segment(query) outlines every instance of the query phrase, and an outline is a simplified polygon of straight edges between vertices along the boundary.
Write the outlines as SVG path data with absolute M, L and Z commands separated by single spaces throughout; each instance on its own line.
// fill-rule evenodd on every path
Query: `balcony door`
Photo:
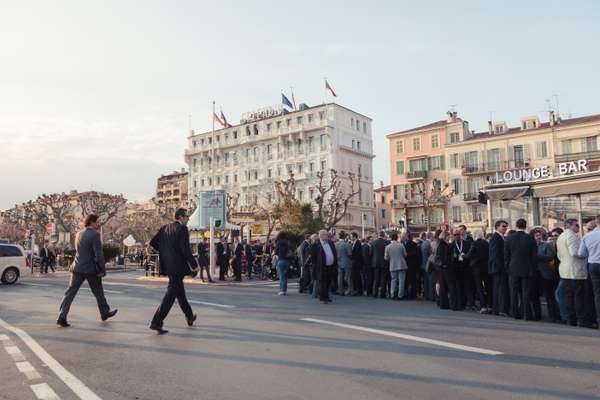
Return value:
M 513 147 L 514 155 L 515 167 L 518 168 L 523 167 L 525 166 L 524 147 L 523 145 L 517 145 Z
M 491 170 L 499 170 L 501 166 L 501 162 L 500 149 L 496 148 L 497 149 L 491 149 L 487 151 L 488 169 Z

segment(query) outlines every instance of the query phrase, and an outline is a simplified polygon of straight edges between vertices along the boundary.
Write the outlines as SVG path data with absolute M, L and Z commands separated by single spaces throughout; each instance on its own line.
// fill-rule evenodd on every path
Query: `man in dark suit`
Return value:
M 321 303 L 325 304 L 331 302 L 330 291 L 331 284 L 334 278 L 334 272 L 337 267 L 337 254 L 335 246 L 329 237 L 329 233 L 325 230 L 321 230 L 319 233 L 319 239 L 311 248 L 312 254 L 311 256 L 314 263 L 315 271 L 318 271 L 319 279 L 319 298 Z
M 228 270 L 229 265 L 229 261 L 231 257 L 231 252 L 229 247 L 225 238 L 221 238 L 221 239 L 216 245 L 216 257 L 217 263 L 219 267 L 219 280 L 224 281 Z
M 84 221 L 85 229 L 78 232 L 75 240 L 76 254 L 75 258 L 70 267 L 71 276 L 68 288 L 61 303 L 59 316 L 57 320 L 57 324 L 63 327 L 68 327 L 67 316 L 71 305 L 81 285 L 87 280 L 89 286 L 97 301 L 102 321 L 106 321 L 117 313 L 117 308 L 111 311 L 105 297 L 102 285 L 102 277 L 106 275 L 105 262 L 103 255 L 100 235 L 98 231 L 100 225 L 98 221 L 98 215 L 90 214 L 85 217 Z
M 175 221 L 162 227 L 150 242 L 150 246 L 159 252 L 161 274 L 165 274 L 170 278 L 167 291 L 150 324 L 151 329 L 162 335 L 169 331 L 162 329 L 164 321 L 170 310 L 176 298 L 186 318 L 188 326 L 192 326 L 197 316 L 193 312 L 187 300 L 183 280 L 186 275 L 195 275 L 198 270 L 198 265 L 191 251 L 188 229 L 186 225 L 189 219 L 186 209 L 180 208 L 175 211 Z
M 372 237 L 368 236 L 362 244 L 363 273 L 363 277 L 364 287 L 366 291 L 366 296 L 372 296 L 373 292 L 373 287 L 374 273 L 372 259 Z
M 235 279 L 236 282 L 242 282 L 242 257 L 244 250 L 244 246 L 240 236 L 236 236 L 234 240 L 233 253 L 235 257 L 235 260 L 233 268 L 234 269 Z
M 504 220 L 498 220 L 495 224 L 495 231 L 490 240 L 489 247 L 488 270 L 492 283 L 492 313 L 496 315 L 507 316 L 509 312 L 509 294 L 508 275 L 504 261 L 504 247 L 505 235 L 508 228 L 508 223 Z
M 247 275 L 248 279 L 252 279 L 252 269 L 254 261 L 254 251 L 251 245 L 244 241 L 243 244 L 243 250 L 245 254 L 247 263 Z
M 361 296 L 363 293 L 362 270 L 363 268 L 362 245 L 360 241 L 356 232 L 352 232 L 351 235 L 352 242 L 351 251 L 351 272 L 353 296 Z
M 49 265 L 52 270 L 52 272 L 56 272 L 55 271 L 52 265 L 52 254 L 48 246 L 48 242 L 46 241 L 43 248 L 40 251 L 40 273 L 48 273 L 48 269 Z
M 533 320 L 533 314 L 530 299 L 530 281 L 534 271 L 537 267 L 537 244 L 534 238 L 525 232 L 528 223 L 523 219 L 519 219 L 516 223 L 517 232 L 506 238 L 504 249 L 505 253 L 504 257 L 505 265 L 509 274 L 511 309 L 511 316 L 514 318 L 524 318 L 527 320 Z
M 373 297 L 378 297 L 385 298 L 386 296 L 388 283 L 389 269 L 384 258 L 385 252 L 385 247 L 391 242 L 385 239 L 385 232 L 381 231 L 378 238 L 372 244 L 372 260 L 374 271 Z
M 310 253 L 312 245 L 310 241 L 310 235 L 306 235 L 304 241 L 298 246 L 297 251 L 298 260 L 300 265 L 301 273 L 299 284 L 299 293 L 304 293 L 309 286 L 311 281 L 311 277 L 309 265 Z

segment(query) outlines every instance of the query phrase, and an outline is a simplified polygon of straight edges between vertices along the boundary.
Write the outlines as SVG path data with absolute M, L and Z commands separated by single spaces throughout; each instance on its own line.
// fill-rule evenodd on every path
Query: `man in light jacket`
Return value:
M 560 260 L 559 271 L 560 277 L 565 283 L 565 296 L 566 306 L 571 319 L 569 322 L 572 326 L 589 327 L 586 321 L 584 298 L 586 279 L 587 281 L 587 266 L 586 259 L 578 256 L 580 241 L 578 235 L 580 227 L 577 219 L 568 219 L 565 223 L 566 229 L 559 237 L 556 243 L 558 259 Z
M 342 231 L 335 243 L 338 260 L 338 294 L 344 297 L 346 293 L 345 288 L 345 283 L 348 290 L 351 294 L 351 276 L 350 278 L 352 263 L 352 253 L 350 245 L 346 241 L 346 234 Z
M 426 300 L 433 300 L 434 284 L 434 280 L 430 278 L 430 274 L 427 270 L 427 264 L 432 253 L 431 240 L 432 236 L 431 233 L 427 233 L 423 232 L 420 236 L 421 242 L 420 248 L 421 254 L 421 271 L 423 278 L 423 295 Z
M 93 294 L 96 298 L 102 322 L 112 317 L 117 313 L 117 309 L 111 310 L 106 300 L 102 284 L 102 277 L 106 275 L 105 263 L 100 236 L 98 230 L 100 226 L 97 215 L 90 214 L 85 217 L 84 222 L 85 229 L 78 232 L 75 240 L 76 254 L 75 258 L 70 267 L 71 275 L 68 288 L 61 303 L 59 316 L 57 320 L 58 325 L 64 327 L 71 326 L 67 321 L 67 317 L 72 303 L 77 293 L 83 282 L 87 280 L 89 286 Z
M 402 300 L 405 296 L 405 282 L 408 266 L 406 261 L 407 253 L 404 245 L 398 241 L 398 234 L 394 232 L 391 235 L 391 243 L 385 247 L 384 259 L 389 261 L 389 267 L 391 275 L 391 292 L 393 300 Z

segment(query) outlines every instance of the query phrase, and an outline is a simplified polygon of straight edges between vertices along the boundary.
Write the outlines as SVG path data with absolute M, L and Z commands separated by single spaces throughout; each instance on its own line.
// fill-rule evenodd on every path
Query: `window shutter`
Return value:
M 402 160 L 400 160 L 396 162 L 396 175 L 403 175 L 404 173 L 404 161 Z
M 444 156 L 440 156 L 440 169 L 443 170 L 445 169 L 445 165 L 443 164 L 445 164 L 444 159 L 445 157 Z
M 427 171 L 431 171 L 432 169 L 432 161 L 431 157 L 427 157 L 427 165 L 426 169 Z
M 508 161 L 513 161 L 514 159 L 514 146 L 509 146 L 508 149 Z
M 529 144 L 525 144 L 523 147 L 524 159 L 525 161 L 529 161 L 531 158 L 531 148 L 530 150 L 531 145 Z

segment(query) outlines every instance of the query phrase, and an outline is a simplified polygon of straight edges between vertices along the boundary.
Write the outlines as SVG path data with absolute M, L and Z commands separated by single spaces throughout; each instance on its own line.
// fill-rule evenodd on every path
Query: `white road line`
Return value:
M 231 309 L 231 308 L 235 308 L 237 306 L 221 304 L 216 303 L 206 302 L 194 300 L 189 300 L 189 303 L 199 304 L 217 307 Z
M 14 361 L 18 362 L 19 361 L 23 361 L 26 359 L 25 358 L 20 350 L 17 346 L 11 345 L 13 346 L 5 346 L 5 349 L 8 354 L 12 357 Z
M 45 287 L 52 286 L 48 284 L 31 283 L 27 282 L 23 282 L 20 284 L 30 286 Z
M 33 391 L 38 399 L 43 400 L 61 400 L 58 396 L 47 383 L 42 383 L 40 384 L 36 384 L 30 386 Z
M 10 339 L 8 335 L 4 334 L 0 334 L 0 341 L 9 341 Z
M 413 341 L 459 350 L 495 356 L 504 354 L 502 352 L 452 343 L 438 340 L 431 339 L 410 335 L 387 331 L 369 328 L 353 325 L 333 322 L 324 320 L 309 318 L 301 318 L 302 321 L 310 322 L 334 326 L 350 329 L 371 333 Z
M 104 289 L 104 292 L 109 293 L 119 294 L 123 293 L 121 291 L 117 291 L 113 290 Z M 91 289 L 89 288 L 79 288 L 82 290 L 91 291 Z
M 134 287 L 151 288 L 156 288 L 157 286 L 148 285 L 138 284 L 129 283 L 117 282 L 111 282 L 103 281 L 103 285 L 107 285 L 124 286 Z
M 41 377 L 40 375 L 30 363 L 26 361 L 22 361 L 24 362 L 17 362 L 16 365 L 20 372 L 21 372 L 26 375 L 26 377 L 30 380 L 42 378 Z
M 82 382 L 68 371 L 32 338 L 23 330 L 13 326 L 0 319 L 0 326 L 17 335 L 45 365 L 53 371 L 81 400 L 102 400 L 93 392 Z

